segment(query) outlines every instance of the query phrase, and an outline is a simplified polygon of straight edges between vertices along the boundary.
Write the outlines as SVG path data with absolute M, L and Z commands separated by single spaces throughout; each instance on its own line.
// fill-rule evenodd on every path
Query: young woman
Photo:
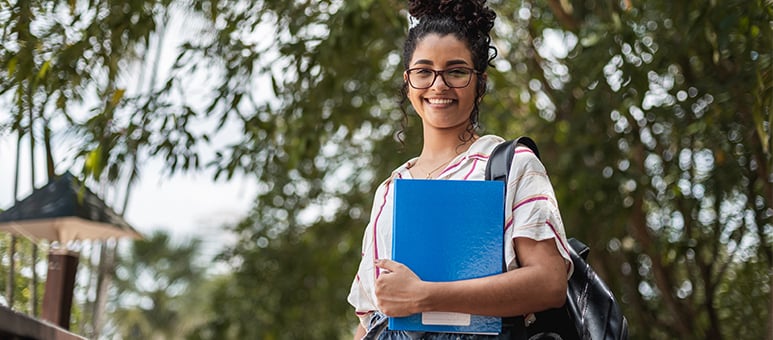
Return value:
M 421 153 L 398 168 L 377 189 L 370 221 L 365 230 L 362 248 L 362 259 L 348 298 L 360 320 L 355 338 L 391 339 L 416 338 L 445 338 L 451 334 L 414 334 L 386 329 L 386 317 L 403 316 L 428 311 L 442 311 L 506 317 L 522 315 L 560 306 L 565 302 L 567 280 L 572 271 L 565 234 L 552 187 L 543 166 L 535 155 L 526 147 L 517 148 L 507 186 L 505 224 L 505 257 L 508 270 L 502 274 L 476 279 L 451 282 L 426 282 L 419 279 L 408 267 L 391 260 L 391 236 L 393 188 L 395 178 L 423 178 L 465 180 L 484 180 L 487 159 L 495 146 L 504 141 L 500 136 L 477 135 L 479 104 L 486 90 L 487 68 L 496 53 L 489 36 L 496 14 L 481 0 L 409 0 L 409 12 L 419 22 L 410 29 L 404 45 L 403 58 L 405 69 L 403 91 L 422 122 L 423 142 Z M 454 334 L 453 338 L 488 338 L 480 336 Z

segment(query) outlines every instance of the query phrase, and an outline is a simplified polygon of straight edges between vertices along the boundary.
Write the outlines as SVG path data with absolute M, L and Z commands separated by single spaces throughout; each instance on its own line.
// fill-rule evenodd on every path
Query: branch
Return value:
M 571 9 L 568 9 L 563 6 L 560 0 L 548 0 L 547 3 L 559 23 L 567 30 L 575 32 L 579 29 L 580 24 L 571 14 Z
M 43 134 L 45 153 L 46 159 L 47 181 L 48 182 L 52 181 L 56 175 L 55 172 L 55 166 L 53 154 L 51 134 L 51 130 L 47 119 L 44 119 Z
M 646 218 L 644 210 L 644 196 L 641 192 L 635 196 L 630 217 L 630 224 L 633 228 L 632 232 L 637 241 L 641 243 L 643 252 L 649 256 L 652 262 L 652 270 L 657 288 L 660 290 L 665 306 L 672 315 L 673 322 L 671 326 L 684 338 L 690 338 L 693 334 L 692 320 L 686 317 L 682 311 L 679 303 L 674 297 L 672 293 L 673 281 L 666 267 L 661 260 L 659 250 L 653 247 L 654 242 L 646 224 Z M 642 172 L 644 171 L 644 145 L 638 144 L 634 151 L 635 155 L 635 161 L 638 162 Z

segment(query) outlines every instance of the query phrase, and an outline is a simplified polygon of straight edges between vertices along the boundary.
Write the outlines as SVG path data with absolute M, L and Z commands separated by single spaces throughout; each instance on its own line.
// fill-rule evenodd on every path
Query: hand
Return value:
M 419 306 L 422 297 L 426 291 L 426 283 L 422 280 L 406 266 L 398 262 L 385 259 L 375 260 L 375 265 L 381 269 L 381 273 L 376 281 L 375 288 L 375 293 L 377 297 L 379 309 L 387 316 L 396 317 L 406 316 L 417 313 L 422 312 Z

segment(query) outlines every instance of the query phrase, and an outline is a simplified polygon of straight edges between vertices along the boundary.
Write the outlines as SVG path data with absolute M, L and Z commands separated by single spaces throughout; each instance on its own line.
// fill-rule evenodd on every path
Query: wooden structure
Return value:
M 53 324 L 43 321 L 35 319 L 27 315 L 15 312 L 5 306 L 0 306 L 0 339 L 19 339 L 42 340 L 84 340 L 86 338 L 70 332 Z
M 120 215 L 115 212 L 101 199 L 67 171 L 39 189 L 35 189 L 30 195 L 0 214 L 0 232 L 5 232 L 26 237 L 34 242 L 47 241 L 54 243 L 49 254 L 48 272 L 42 308 L 42 319 L 49 321 L 64 329 L 69 329 L 73 293 L 79 258 L 79 254 L 66 248 L 72 241 L 85 240 L 103 240 L 113 238 L 141 238 L 140 234 L 131 227 Z M 1 317 L 0 323 L 5 323 Z

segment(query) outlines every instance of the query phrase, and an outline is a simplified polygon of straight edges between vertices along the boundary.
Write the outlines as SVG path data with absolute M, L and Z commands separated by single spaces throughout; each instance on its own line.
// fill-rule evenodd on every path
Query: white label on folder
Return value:
M 427 325 L 440 325 L 463 326 L 470 326 L 471 322 L 471 315 L 466 313 L 444 312 L 422 312 L 422 324 Z

